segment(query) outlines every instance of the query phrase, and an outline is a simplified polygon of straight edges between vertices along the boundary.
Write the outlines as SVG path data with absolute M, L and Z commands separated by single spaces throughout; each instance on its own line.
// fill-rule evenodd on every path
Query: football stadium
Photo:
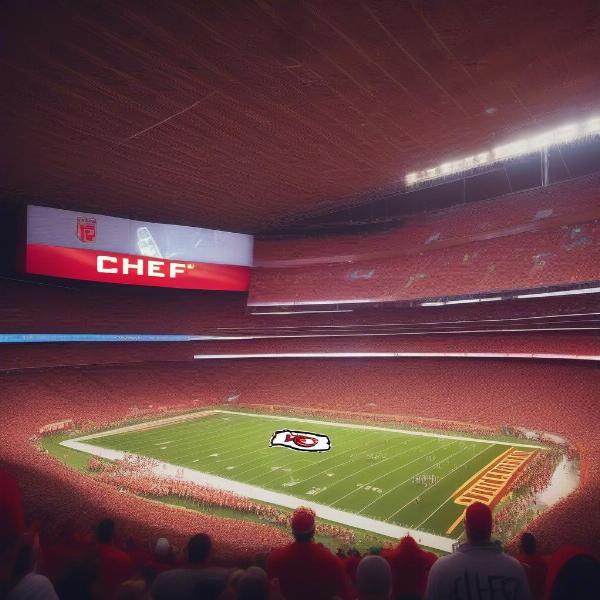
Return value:
M 0 598 L 231 600 L 552 600 L 597 598 L 600 593 L 600 69 L 600 10 L 591 3 L 317 1 L 153 2 L 10 2 L 0 5 L 3 88 L 0 212 Z

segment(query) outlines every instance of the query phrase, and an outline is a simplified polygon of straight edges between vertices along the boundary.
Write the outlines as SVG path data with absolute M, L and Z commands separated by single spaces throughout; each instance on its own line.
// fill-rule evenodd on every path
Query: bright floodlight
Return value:
M 410 173 L 405 176 L 405 184 L 409 186 L 470 170 L 477 167 L 540 151 L 546 148 L 575 141 L 593 136 L 600 135 L 600 117 L 595 117 L 583 122 L 566 124 L 560 127 L 498 146 L 489 151 L 484 152 L 453 161 L 446 162 L 434 167 Z

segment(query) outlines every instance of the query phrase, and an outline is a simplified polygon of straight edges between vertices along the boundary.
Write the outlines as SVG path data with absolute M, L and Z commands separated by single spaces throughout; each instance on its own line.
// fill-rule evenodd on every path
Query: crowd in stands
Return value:
M 550 190 L 546 188 L 520 193 L 491 201 L 460 205 L 435 213 L 406 219 L 395 228 L 377 235 L 332 236 L 301 240 L 284 240 L 264 242 L 256 246 L 256 264 L 263 267 L 254 271 L 249 304 L 291 304 L 303 301 L 331 303 L 341 299 L 372 301 L 398 301 L 570 284 L 597 280 L 598 243 L 600 229 L 594 188 L 599 177 L 595 175 L 575 184 L 567 182 Z M 568 207 L 563 194 L 573 193 L 573 186 L 581 192 Z M 325 287 L 321 284 L 325 280 L 330 284 Z
M 98 480 L 141 496 L 156 498 L 175 497 L 191 501 L 197 505 L 231 509 L 253 514 L 265 522 L 281 526 L 289 524 L 289 515 L 273 506 L 259 503 L 237 494 L 213 487 L 199 484 L 174 477 L 159 476 L 153 472 L 154 460 L 142 457 L 126 455 L 123 460 L 118 460 L 108 463 L 93 457 L 88 460 L 88 469 L 96 474 Z M 334 537 L 342 543 L 351 544 L 354 537 L 352 532 L 345 528 L 320 522 L 317 528 L 317 534 Z
M 402 218 L 397 229 L 377 234 L 370 232 L 331 236 L 327 241 L 332 242 L 336 253 L 343 255 L 368 253 L 381 246 L 392 236 L 400 247 L 427 246 L 449 239 L 462 239 L 478 234 L 485 234 L 536 225 L 541 226 L 549 219 L 572 220 L 583 219 L 597 209 L 597 188 L 600 182 L 600 178 L 597 174 L 545 188 L 538 188 L 487 200 L 456 205 L 444 209 Z M 323 236 L 308 236 L 302 239 L 260 240 L 256 247 L 256 259 L 258 264 L 276 259 L 289 260 L 332 253 L 332 244 L 325 244 Z
M 334 303 L 341 300 L 372 302 L 407 301 L 441 297 L 502 292 L 508 290 L 564 286 L 597 281 L 598 243 L 600 227 L 597 223 L 585 223 L 578 227 L 521 233 L 517 235 L 480 240 L 440 249 L 423 247 L 422 252 L 386 258 L 378 254 L 367 260 L 353 255 L 338 264 L 259 269 L 254 273 L 250 301 L 256 305 L 282 305 L 298 303 Z M 397 240 L 389 239 L 382 242 L 383 247 L 394 248 Z M 331 283 L 325 289 L 322 284 L 325 279 Z M 578 239 L 583 240 L 579 245 L 572 243 Z
M 159 537 L 151 547 L 145 547 L 130 539 L 120 540 L 114 520 L 106 517 L 97 523 L 94 533 L 63 528 L 59 535 L 47 536 L 42 529 L 26 524 L 18 481 L 8 472 L 0 470 L 0 597 L 9 600 L 307 600 L 523 600 L 586 600 L 599 597 L 600 589 L 600 561 L 598 556 L 581 547 L 562 545 L 551 557 L 537 553 L 535 536 L 527 532 L 521 537 L 520 552 L 516 558 L 505 553 L 500 543 L 492 538 L 493 524 L 491 508 L 477 501 L 466 508 L 464 520 L 466 539 L 454 552 L 441 558 L 419 547 L 412 537 L 406 536 L 397 543 L 374 549 L 363 555 L 354 550 L 335 554 L 315 540 L 316 520 L 313 510 L 302 507 L 296 508 L 290 523 L 293 541 L 287 541 L 265 553 L 254 554 L 251 564 L 224 566 L 214 559 L 211 536 L 206 533 L 191 534 L 182 553 L 164 537 Z

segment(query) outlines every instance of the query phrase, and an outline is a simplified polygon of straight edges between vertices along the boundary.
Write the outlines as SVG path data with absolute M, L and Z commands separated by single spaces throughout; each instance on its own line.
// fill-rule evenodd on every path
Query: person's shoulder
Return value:
M 454 552 L 443 556 L 438 557 L 434 564 L 439 567 L 440 566 L 451 564 L 462 561 L 464 557 L 460 552 Z
M 204 578 L 219 579 L 225 579 L 229 576 L 230 570 L 226 568 L 215 565 L 211 565 L 204 568 L 196 570 L 195 572 L 201 574 L 200 576 Z
M 434 561 L 432 561 L 429 573 L 432 575 L 439 575 L 447 571 L 455 568 L 464 562 L 465 558 L 461 553 L 455 552 L 438 558 Z
M 425 560 L 429 565 L 433 565 L 439 558 L 435 553 L 427 551 L 423 551 L 423 556 Z
M 504 552 L 499 556 L 504 560 L 506 564 L 520 571 L 524 570 L 523 564 L 516 558 Z
M 283 564 L 290 560 L 293 556 L 293 551 L 292 544 L 288 544 L 288 545 L 273 549 L 268 556 L 266 563 L 267 571 L 272 571 L 279 568 L 281 564 Z
M 162 572 L 157 575 L 154 581 L 154 586 L 158 585 L 159 586 L 173 579 L 175 579 L 181 576 L 185 569 L 180 567 L 178 568 L 170 569 Z
M 120 548 L 112 544 L 100 544 L 100 552 L 103 557 L 120 560 L 132 560 L 129 554 Z
M 512 573 L 513 575 L 526 576 L 526 567 L 516 558 L 503 551 L 493 556 L 493 560 L 494 564 L 503 569 L 505 573 Z
M 10 600 L 25 597 L 43 597 L 49 600 L 58 599 L 58 597 L 51 582 L 46 576 L 31 572 L 25 576 L 7 596 L 7 600 Z
M 287 544 L 287 545 L 275 548 L 271 551 L 268 557 L 268 561 L 276 560 L 282 557 L 286 557 L 290 555 L 293 551 L 293 544 Z
M 506 564 L 509 564 L 517 567 L 522 568 L 522 562 L 517 557 L 513 556 L 503 550 L 496 555 L 496 560 L 502 561 Z
M 386 560 L 390 563 L 395 563 L 399 558 L 399 550 L 397 546 L 385 548 L 380 552 L 380 556 Z
M 319 543 L 311 543 L 310 546 L 310 551 L 315 555 L 324 560 L 337 564 L 343 564 L 340 558 L 336 556 L 333 552 L 321 544 Z

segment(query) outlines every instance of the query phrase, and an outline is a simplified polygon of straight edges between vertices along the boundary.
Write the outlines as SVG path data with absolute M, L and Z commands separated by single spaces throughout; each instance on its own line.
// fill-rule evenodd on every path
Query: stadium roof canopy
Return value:
M 278 1 L 61 2 L 6 0 L 0 9 L 3 90 L 0 116 L 3 156 L 0 178 L 0 198 L 145 219 L 249 231 L 274 227 L 295 215 L 307 215 L 402 187 L 407 173 L 481 151 L 526 133 L 597 115 L 599 91 L 600 15 L 590 2 L 553 0 L 541 2 L 467 0 L 450 2 L 340 1 Z

